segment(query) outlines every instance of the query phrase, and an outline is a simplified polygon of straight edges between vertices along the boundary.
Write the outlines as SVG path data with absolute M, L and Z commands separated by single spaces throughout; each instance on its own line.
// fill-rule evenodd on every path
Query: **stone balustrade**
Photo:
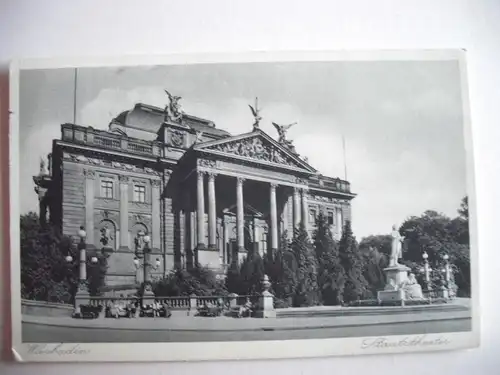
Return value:
M 160 144 L 157 142 L 143 140 L 109 132 L 72 124 L 65 124 L 61 126 L 62 134 L 62 140 L 108 149 L 112 149 L 129 153 L 154 156 L 160 156 L 161 148 Z

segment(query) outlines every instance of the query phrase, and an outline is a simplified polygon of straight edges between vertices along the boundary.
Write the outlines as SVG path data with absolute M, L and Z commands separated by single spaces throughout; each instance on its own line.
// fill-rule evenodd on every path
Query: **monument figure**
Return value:
M 421 286 L 418 283 L 414 274 L 410 273 L 406 282 L 404 282 L 403 287 L 403 288 L 405 292 L 405 299 L 410 300 L 419 299 L 423 299 L 423 295 Z
M 41 157 L 40 160 L 40 175 L 47 175 L 49 174 L 48 171 L 44 158 Z
M 105 247 L 109 247 L 110 243 L 110 241 L 114 238 L 112 238 L 110 229 L 106 226 L 105 225 L 102 229 L 101 227 L 101 237 L 100 241 L 103 245 Z
M 392 244 L 390 258 L 389 266 L 398 266 L 399 264 L 399 259 L 402 258 L 402 242 L 404 239 L 404 237 L 400 236 L 399 231 L 397 230 L 395 225 L 393 225 L 392 230 L 391 236 L 392 238 Z
M 253 131 L 259 129 L 259 125 L 262 118 L 260 115 L 260 110 L 258 107 L 258 98 L 256 98 L 255 101 L 255 107 L 249 105 L 249 107 L 254 117 Z
M 182 109 L 181 105 L 179 102 L 182 97 L 180 96 L 175 96 L 165 89 L 164 90 L 167 95 L 168 95 L 169 101 L 168 105 L 166 106 L 164 111 L 167 116 L 173 121 L 182 121 L 182 119 L 184 112 Z
M 284 125 L 280 125 L 274 122 L 272 122 L 273 126 L 275 127 L 278 132 L 278 136 L 279 136 L 278 142 L 283 144 L 287 146 L 291 146 L 292 142 L 291 141 L 287 139 L 286 134 L 289 129 L 293 126 L 297 124 L 297 122 L 291 123 L 293 124 Z

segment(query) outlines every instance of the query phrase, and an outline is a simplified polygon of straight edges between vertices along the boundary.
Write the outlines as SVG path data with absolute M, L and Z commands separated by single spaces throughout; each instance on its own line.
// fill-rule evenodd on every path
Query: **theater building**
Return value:
M 133 109 L 123 112 L 111 121 L 108 131 L 72 124 L 61 124 L 61 138 L 54 140 L 47 166 L 41 165 L 40 174 L 34 177 L 35 189 L 39 197 L 41 218 L 60 228 L 63 234 L 74 236 L 81 225 L 85 227 L 89 246 L 102 247 L 104 242 L 112 251 L 109 255 L 106 282 L 110 287 L 131 285 L 141 281 L 134 259 L 137 255 L 137 238 L 141 232 L 148 235 L 150 252 L 152 277 L 160 277 L 175 267 L 189 267 L 197 262 L 224 275 L 230 262 L 240 261 L 250 249 L 263 255 L 279 247 L 282 236 L 292 238 L 294 228 L 302 224 L 312 233 L 316 216 L 321 210 L 326 215 L 335 237 L 340 237 L 343 224 L 351 218 L 351 200 L 355 197 L 347 181 L 321 175 L 303 158 L 297 154 L 291 142 L 282 135 L 278 141 L 259 128 L 257 119 L 246 134 L 233 135 L 216 127 L 213 122 L 176 111 L 175 105 L 164 109 L 138 103 Z

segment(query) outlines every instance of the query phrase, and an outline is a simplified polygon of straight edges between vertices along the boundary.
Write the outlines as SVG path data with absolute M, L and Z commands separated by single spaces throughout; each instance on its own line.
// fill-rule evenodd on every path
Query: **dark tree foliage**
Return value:
M 266 257 L 265 264 L 265 273 L 269 276 L 271 283 L 271 291 L 274 295 L 277 302 L 277 306 L 282 307 L 288 307 L 292 306 L 294 295 L 297 283 L 296 277 L 297 267 L 295 257 L 290 249 L 290 244 L 287 238 L 287 234 L 285 232 L 282 236 L 280 243 L 280 247 L 277 252 L 270 257 Z
M 41 226 L 37 214 L 31 212 L 20 217 L 21 273 L 21 289 L 22 297 L 28 299 L 64 303 L 72 303 L 77 289 L 79 273 L 79 268 L 78 264 L 79 256 L 78 248 L 71 238 L 62 235 L 54 228 L 50 226 Z M 96 252 L 88 251 L 87 255 L 88 265 L 87 271 L 89 291 L 92 296 L 98 294 L 104 282 L 105 273 L 107 268 L 106 259 Z M 95 255 L 98 259 L 98 264 L 93 264 L 89 261 Z M 73 261 L 69 263 L 65 260 L 68 255 L 72 256 Z
M 346 277 L 345 271 L 341 264 L 340 259 L 339 252 L 337 244 L 333 238 L 329 225 L 324 215 L 319 213 L 316 223 L 316 229 L 314 235 L 314 246 L 318 263 L 318 284 L 321 294 L 323 304 L 328 305 L 336 305 L 341 303 Z
M 308 234 L 303 225 L 295 230 L 295 235 L 291 245 L 291 250 L 295 257 L 297 268 L 296 276 L 297 284 L 295 289 L 294 304 L 296 306 L 313 306 L 319 304 L 320 300 L 319 291 L 317 280 L 317 261 L 315 251 L 309 239 Z
M 223 281 L 218 279 L 215 273 L 211 270 L 205 267 L 197 266 L 187 270 L 178 268 L 169 274 L 164 278 L 158 281 L 152 283 L 153 292 L 158 296 L 164 297 L 173 296 L 187 296 L 191 295 L 204 296 L 221 296 L 227 294 L 227 291 Z
M 392 244 L 392 239 L 391 235 L 371 235 L 362 239 L 359 245 L 359 250 L 364 253 L 365 252 L 369 252 L 374 249 L 376 249 L 378 253 L 385 254 L 389 256 L 391 252 Z
M 352 231 L 350 221 L 346 221 L 341 239 L 339 245 L 339 250 L 341 263 L 346 273 L 346 279 L 343 296 L 343 302 L 349 302 L 357 300 L 364 296 L 367 290 L 367 283 L 363 275 L 364 266 L 363 261 L 364 260 L 358 249 L 357 243 Z
M 458 294 L 461 296 L 470 296 L 470 251 L 469 244 L 468 199 L 466 197 L 462 199 L 461 205 L 458 211 L 459 216 L 452 219 L 442 214 L 432 211 L 426 211 L 419 217 L 411 217 L 404 222 L 400 228 L 400 232 L 405 238 L 405 248 L 404 257 L 406 261 L 418 264 L 422 264 L 422 255 L 425 250 L 429 256 L 428 260 L 432 269 L 438 270 L 442 269 L 444 262 L 442 258 L 444 254 L 448 254 L 450 263 L 453 265 L 455 282 L 458 288 Z M 440 284 L 440 275 L 436 272 L 433 284 Z
M 239 273 L 240 279 L 240 286 L 241 288 L 238 294 L 249 295 L 257 294 L 262 292 L 262 282 L 264 275 L 264 263 L 262 258 L 258 252 L 249 249 L 247 255 L 241 264 Z
M 383 270 L 388 266 L 389 260 L 388 255 L 379 251 L 376 247 L 365 249 L 360 251 L 364 259 L 363 261 L 364 265 L 363 275 L 367 283 L 367 298 L 376 298 L 378 291 L 384 289 L 386 282 L 385 274 Z

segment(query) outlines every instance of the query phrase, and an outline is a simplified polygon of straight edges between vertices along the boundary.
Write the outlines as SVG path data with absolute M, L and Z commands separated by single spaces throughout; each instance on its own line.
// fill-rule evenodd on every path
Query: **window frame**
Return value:
M 146 186 L 145 184 L 134 184 L 133 187 L 133 202 L 140 203 L 147 203 Z M 142 196 L 143 199 L 138 199 Z
M 103 178 L 100 182 L 100 197 L 106 199 L 114 199 L 114 181 L 111 179 L 107 178 Z M 108 194 L 106 194 L 110 192 L 111 193 L 110 197 Z

